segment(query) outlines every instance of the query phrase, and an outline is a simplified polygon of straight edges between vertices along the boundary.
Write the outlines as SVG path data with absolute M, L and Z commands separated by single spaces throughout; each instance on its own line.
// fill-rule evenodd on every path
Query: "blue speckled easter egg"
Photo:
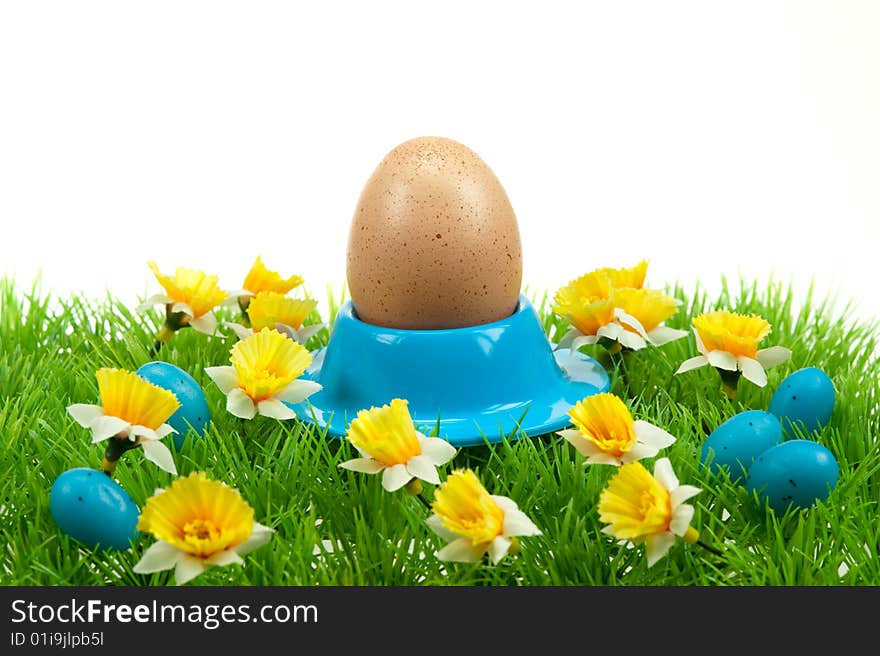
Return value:
M 136 527 L 139 516 L 139 509 L 125 490 L 109 477 L 100 471 L 87 468 L 75 468 L 62 473 L 54 482 L 50 491 L 50 512 L 63 532 L 88 547 L 117 550 L 127 549 L 138 534 Z
M 839 472 L 838 464 L 832 453 L 825 447 L 815 442 L 807 440 L 791 440 L 780 444 L 766 451 L 757 458 L 750 468 L 747 486 L 750 495 L 757 491 L 762 504 L 765 499 L 776 512 L 782 513 L 791 505 L 798 508 L 810 507 L 818 500 L 825 500 L 837 483 Z
M 752 410 L 738 414 L 724 422 L 710 434 L 703 444 L 700 461 L 704 467 L 711 458 L 710 468 L 713 473 L 717 473 L 723 468 L 727 470 L 732 481 L 737 482 L 745 479 L 749 468 L 755 458 L 782 441 L 782 429 L 779 419 L 771 413 L 759 410 Z
M 791 438 L 798 434 L 792 430 L 792 425 L 808 432 L 818 431 L 829 423 L 833 412 L 835 400 L 835 391 L 831 379 L 820 369 L 811 367 L 796 371 L 783 380 L 773 395 L 769 407 L 770 412 L 780 418 L 783 428 Z
M 210 413 L 206 397 L 203 390 L 193 377 L 181 368 L 166 362 L 154 361 L 141 366 L 135 373 L 142 378 L 173 393 L 181 404 L 179 409 L 171 416 L 167 423 L 178 432 L 173 435 L 176 448 L 181 448 L 191 426 L 197 436 L 202 436 L 210 419 Z

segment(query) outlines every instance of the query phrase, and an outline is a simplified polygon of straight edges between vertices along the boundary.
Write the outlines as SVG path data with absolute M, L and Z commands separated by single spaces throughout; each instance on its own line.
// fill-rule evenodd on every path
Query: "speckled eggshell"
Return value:
M 774 393 L 769 404 L 769 411 L 779 417 L 785 432 L 791 437 L 797 437 L 800 430 L 809 433 L 822 430 L 832 418 L 835 402 L 835 391 L 833 383 L 826 373 L 816 367 L 808 367 L 797 371 L 785 378 Z
M 63 472 L 54 482 L 49 493 L 49 506 L 51 514 L 63 532 L 90 548 L 121 550 L 128 549 L 138 534 L 136 527 L 140 510 L 125 490 L 108 476 L 99 471 L 86 468 L 76 468 Z
M 725 468 L 732 482 L 740 482 L 744 480 L 753 461 L 764 452 L 780 443 L 783 438 L 781 425 L 779 419 L 771 413 L 759 410 L 751 410 L 737 414 L 723 423 L 711 433 L 703 444 L 701 451 L 700 462 L 703 467 L 708 465 L 714 474 Z
M 404 329 L 441 329 L 480 325 L 505 318 L 515 311 L 522 279 L 522 254 L 517 220 L 505 191 L 490 168 L 472 150 L 448 138 L 420 137 L 397 146 L 382 161 L 364 187 L 352 221 L 347 252 L 347 279 L 353 304 L 360 320 L 376 325 Z
M 210 417 L 210 411 L 204 391 L 194 378 L 181 368 L 163 361 L 153 361 L 143 365 L 135 372 L 138 376 L 155 385 L 171 392 L 176 396 L 180 406 L 166 422 L 176 431 L 173 435 L 173 442 L 178 449 L 182 448 L 191 427 L 195 436 L 204 436 Z

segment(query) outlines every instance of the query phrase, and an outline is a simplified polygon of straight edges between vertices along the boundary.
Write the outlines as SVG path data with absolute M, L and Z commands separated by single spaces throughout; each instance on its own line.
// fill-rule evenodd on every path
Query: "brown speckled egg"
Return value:
M 418 137 L 395 147 L 380 163 L 364 187 L 352 221 L 347 252 L 347 278 L 352 301 L 360 319 L 370 324 L 405 329 L 440 329 L 479 325 L 508 317 L 516 307 L 522 279 L 522 251 L 517 221 L 506 193 L 491 169 L 472 151 L 456 141 L 438 137 Z

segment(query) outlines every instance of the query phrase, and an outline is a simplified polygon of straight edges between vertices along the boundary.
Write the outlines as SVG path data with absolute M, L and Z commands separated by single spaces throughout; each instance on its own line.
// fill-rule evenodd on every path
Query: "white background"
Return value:
M 493 168 L 509 193 L 523 237 L 526 284 L 551 290 L 596 266 L 623 266 L 650 257 L 649 285 L 677 279 L 717 289 L 721 274 L 792 280 L 802 293 L 809 282 L 860 300 L 863 313 L 879 315 L 880 190 L 880 2 L 831 2 L 460 3 L 174 2 L 21 2 L 0 4 L 0 269 L 27 287 L 41 269 L 45 289 L 101 296 L 105 288 L 130 301 L 159 290 L 145 263 L 154 258 L 166 272 L 181 264 L 218 273 L 225 288 L 235 289 L 258 252 L 272 269 L 304 275 L 311 292 L 323 299 L 325 285 L 344 283 L 347 230 L 362 186 L 388 149 L 413 136 L 442 134 L 469 145 Z

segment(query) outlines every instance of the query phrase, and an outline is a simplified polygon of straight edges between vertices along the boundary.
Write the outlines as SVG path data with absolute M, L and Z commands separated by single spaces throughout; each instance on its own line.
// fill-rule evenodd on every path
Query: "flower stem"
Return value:
M 249 318 L 248 309 L 251 299 L 251 297 L 247 296 L 240 296 L 238 300 L 238 304 L 242 314 L 241 321 L 242 325 L 246 327 L 251 327 L 251 323 Z
M 699 532 L 692 527 L 689 527 L 683 537 L 684 541 L 690 544 L 695 544 L 715 555 L 720 557 L 724 556 L 723 552 L 716 548 L 709 545 L 700 539 Z
M 156 355 L 163 345 L 168 343 L 174 334 L 174 330 L 170 327 L 166 321 L 157 333 L 155 339 L 151 353 L 152 357 Z
M 101 463 L 102 470 L 106 475 L 111 476 L 114 472 L 120 458 L 127 451 L 139 447 L 139 443 L 125 438 L 111 437 Z
M 713 554 L 719 557 L 723 557 L 724 555 L 722 551 L 716 548 L 709 545 L 702 540 L 698 540 L 694 543 L 699 546 Z
M 718 369 L 722 382 L 722 390 L 730 401 L 735 401 L 737 396 L 738 383 L 741 376 L 741 371 L 731 371 L 722 369 Z
M 627 371 L 627 361 L 629 356 L 629 352 L 620 349 L 619 343 L 617 344 L 618 350 L 614 352 L 609 352 L 609 356 L 614 369 L 618 374 L 621 381 L 625 389 L 630 392 L 629 378 Z

